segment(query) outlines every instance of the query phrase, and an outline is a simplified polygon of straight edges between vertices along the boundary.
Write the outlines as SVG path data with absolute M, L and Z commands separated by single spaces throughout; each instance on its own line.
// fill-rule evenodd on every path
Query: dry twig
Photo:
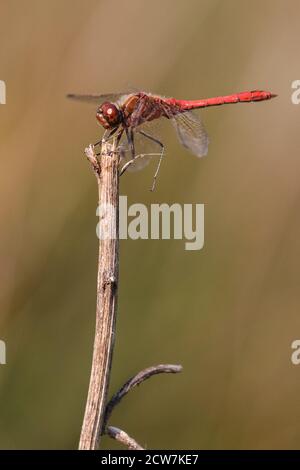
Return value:
M 99 248 L 96 317 L 96 322 L 92 366 L 89 388 L 84 418 L 81 432 L 79 450 L 93 450 L 98 448 L 101 435 L 106 434 L 124 444 L 130 449 L 143 450 L 141 446 L 125 432 L 115 427 L 107 426 L 108 421 L 114 408 L 130 390 L 152 376 L 161 373 L 179 373 L 183 368 L 179 365 L 163 364 L 147 368 L 128 380 L 106 405 L 108 388 L 109 384 L 115 333 L 117 306 L 117 295 L 119 271 L 119 163 L 120 157 L 116 148 L 116 140 L 111 144 L 107 142 L 102 143 L 100 158 L 98 159 L 93 146 L 89 146 L 86 150 L 86 155 L 91 165 L 97 179 L 99 194 L 99 222 L 98 226 Z
M 110 426 L 108 426 L 106 430 L 106 434 L 112 438 L 118 441 L 123 444 L 130 450 L 144 450 L 144 448 L 139 445 L 136 441 L 125 432 L 122 430 L 116 427 Z
M 161 365 L 153 366 L 143 370 L 131 378 L 116 392 L 108 403 L 106 407 L 104 419 L 103 429 L 105 432 L 105 428 L 113 410 L 127 393 L 135 387 L 139 385 L 146 380 L 154 375 L 162 373 L 178 373 L 182 371 L 182 365 L 162 364 Z
M 100 159 L 96 156 L 93 146 L 86 148 L 86 155 L 91 164 L 97 179 L 99 194 L 99 252 L 97 290 L 96 323 L 91 375 L 85 413 L 80 438 L 79 449 L 89 450 L 98 448 L 101 435 L 110 376 L 115 330 L 117 307 L 117 296 L 119 269 L 119 156 L 116 150 L 116 144 L 114 140 L 112 144 L 106 143 L 102 144 Z

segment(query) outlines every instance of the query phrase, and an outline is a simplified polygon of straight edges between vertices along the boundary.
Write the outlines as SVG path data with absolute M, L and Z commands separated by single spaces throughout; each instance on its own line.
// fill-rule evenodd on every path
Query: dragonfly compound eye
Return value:
M 105 129 L 113 128 L 119 125 L 121 120 L 121 114 L 119 110 L 114 104 L 108 102 L 104 102 L 100 107 L 96 115 L 96 118 Z

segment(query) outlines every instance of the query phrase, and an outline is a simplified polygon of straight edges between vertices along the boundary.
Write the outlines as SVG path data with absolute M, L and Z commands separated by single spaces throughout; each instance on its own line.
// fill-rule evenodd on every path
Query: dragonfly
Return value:
M 278 96 L 268 91 L 254 90 L 227 95 L 195 100 L 181 100 L 173 98 L 168 98 L 146 92 L 106 94 L 68 94 L 67 97 L 72 99 L 89 102 L 98 102 L 98 107 L 96 113 L 96 118 L 105 131 L 102 139 L 96 145 L 111 138 L 116 137 L 118 147 L 123 135 L 126 136 L 131 157 L 121 170 L 120 174 L 124 173 L 128 167 L 139 159 L 144 158 L 148 155 L 159 155 L 159 161 L 154 176 L 151 191 L 155 189 L 156 181 L 165 151 L 165 147 L 161 141 L 144 130 L 142 125 L 161 118 L 165 118 L 171 121 L 176 131 L 179 142 L 186 148 L 199 158 L 208 154 L 209 138 L 201 119 L 194 111 L 206 107 L 230 104 L 255 102 L 267 100 Z M 136 133 L 158 145 L 161 151 L 157 154 L 136 154 L 135 145 L 135 137 Z

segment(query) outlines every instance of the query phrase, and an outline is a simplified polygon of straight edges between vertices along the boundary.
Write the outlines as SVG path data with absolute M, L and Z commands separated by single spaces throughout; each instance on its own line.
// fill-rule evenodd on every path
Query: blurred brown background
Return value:
M 114 413 L 110 423 L 123 428 L 148 448 L 199 449 L 300 448 L 300 367 L 291 365 L 291 341 L 300 337 L 299 254 L 300 249 L 299 190 L 299 129 L 300 107 L 291 104 L 291 82 L 299 78 L 299 1 L 269 0 L 189 0 L 115 1 L 85 0 L 1 0 L 0 77 L 7 84 L 7 104 L 0 107 L 1 185 L 1 307 L 0 338 L 7 342 L 7 365 L 0 366 L 0 448 L 77 448 L 88 385 L 94 328 L 97 239 L 95 234 L 97 193 L 95 180 L 82 153 L 85 146 L 99 137 L 94 108 L 65 100 L 65 93 L 121 91 L 131 86 L 178 98 L 201 98 L 258 88 L 278 93 L 280 97 L 270 102 L 205 109 L 202 114 L 211 139 L 208 158 L 199 161 L 179 146 L 171 126 L 166 126 L 163 138 L 168 150 L 154 195 L 148 191 L 155 166 L 150 165 L 141 173 L 128 173 L 122 178 L 121 193 L 128 195 L 128 202 L 205 203 L 205 248 L 200 251 L 185 251 L 183 241 L 121 241 L 121 280 L 118 323 L 111 393 L 132 374 L 147 366 L 164 362 L 183 363 L 184 371 L 178 376 L 157 376 L 130 394 Z M 105 448 L 120 447 L 107 437 L 102 441 Z

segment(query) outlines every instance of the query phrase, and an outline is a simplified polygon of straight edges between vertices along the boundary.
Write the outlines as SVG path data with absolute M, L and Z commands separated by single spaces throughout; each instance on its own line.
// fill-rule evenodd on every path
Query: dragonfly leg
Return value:
M 106 138 L 104 133 L 102 140 L 99 142 L 103 142 L 105 143 L 109 141 L 115 134 L 119 129 L 119 127 L 117 127 L 113 129 L 109 132 L 107 137 Z
M 164 156 L 164 152 L 165 148 L 163 144 L 157 139 L 145 132 L 145 131 L 140 130 L 136 132 L 138 132 L 145 137 L 152 141 L 156 143 L 161 147 L 161 151 L 159 160 L 155 174 L 154 174 L 152 186 L 149 190 L 153 192 L 155 190 L 156 182 L 157 177 L 159 172 L 163 156 Z
M 135 156 L 135 151 L 134 136 L 132 128 L 129 129 L 125 127 L 125 130 L 129 146 L 131 154 L 132 160 L 134 160 Z
M 102 140 L 95 144 L 94 145 L 94 146 L 100 143 L 106 143 L 119 129 L 119 132 L 117 136 L 116 144 L 116 148 L 118 148 L 118 146 L 124 131 L 124 129 L 116 128 L 111 131 L 110 132 L 106 138 L 105 136 L 107 131 L 106 130 L 104 134 Z M 101 152 L 100 152 L 96 154 L 96 156 L 100 156 L 101 154 Z
M 131 154 L 132 159 L 128 161 L 122 168 L 120 172 L 120 176 L 124 173 L 129 166 L 133 163 L 136 158 L 135 151 L 134 138 L 134 134 L 132 128 L 128 129 L 129 128 L 125 127 L 125 130 L 129 147 Z
M 161 156 L 161 153 L 148 153 L 146 154 L 140 154 L 135 156 L 135 158 L 130 160 L 124 164 L 120 172 L 120 176 L 125 172 L 130 165 L 136 162 L 136 160 L 139 160 L 146 157 L 153 156 Z
M 109 132 L 107 136 L 106 137 L 107 131 L 105 131 L 101 139 L 102 140 L 97 141 L 94 145 L 94 147 L 100 144 L 108 142 L 112 137 L 119 129 L 120 128 L 116 127 Z
M 101 139 L 102 140 L 100 140 L 93 144 L 94 148 L 95 147 L 101 144 L 105 138 L 105 137 L 107 133 L 106 129 L 105 131 Z

